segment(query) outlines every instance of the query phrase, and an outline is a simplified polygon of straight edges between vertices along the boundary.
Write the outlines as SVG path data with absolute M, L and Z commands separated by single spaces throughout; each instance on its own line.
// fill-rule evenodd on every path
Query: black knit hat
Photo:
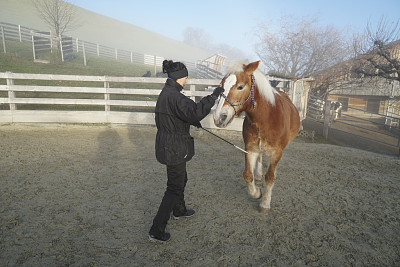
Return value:
M 163 72 L 168 74 L 168 77 L 174 80 L 175 80 L 189 76 L 188 75 L 188 71 L 186 67 L 183 63 L 179 62 L 174 62 L 170 60 L 164 60 L 163 63 Z
M 178 71 L 168 73 L 168 77 L 173 78 L 171 79 L 177 80 L 181 78 L 187 77 L 188 75 L 188 71 L 186 67 L 185 68 Z

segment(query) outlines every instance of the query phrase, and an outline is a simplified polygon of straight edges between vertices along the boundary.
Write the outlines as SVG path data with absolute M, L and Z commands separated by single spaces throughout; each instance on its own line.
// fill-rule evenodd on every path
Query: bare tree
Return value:
M 183 34 L 184 36 L 184 42 L 191 45 L 207 50 L 211 50 L 211 38 L 203 29 L 197 28 L 187 27 L 189 28 L 186 28 Z
M 187 27 L 184 32 L 184 42 L 197 47 L 216 53 L 220 54 L 232 60 L 242 60 L 246 57 L 242 51 L 227 44 L 218 44 L 216 45 L 212 43 L 212 39 L 208 33 L 204 30 L 200 28 L 195 28 Z
M 315 72 L 336 64 L 349 57 L 349 50 L 341 32 L 337 29 L 331 26 L 327 26 L 324 28 L 317 27 L 317 18 L 304 19 L 300 21 L 291 18 L 298 18 L 294 16 L 281 17 L 279 30 L 274 32 L 265 25 L 261 25 L 261 31 L 258 37 L 260 41 L 256 49 L 256 52 L 268 70 L 277 73 L 281 73 L 286 76 L 299 77 L 308 76 Z
M 34 4 L 36 9 L 40 16 L 43 20 L 54 32 L 55 36 L 59 36 L 63 34 L 67 31 L 72 29 L 78 26 L 77 22 L 76 13 L 76 6 L 73 5 L 63 0 L 34 0 Z
M 382 16 L 376 26 L 374 27 L 370 21 L 368 22 L 364 33 L 354 37 L 353 45 L 355 57 L 351 71 L 355 74 L 361 77 L 382 77 L 390 82 L 395 80 L 400 82 L 400 18 L 395 22 L 388 21 L 386 17 Z

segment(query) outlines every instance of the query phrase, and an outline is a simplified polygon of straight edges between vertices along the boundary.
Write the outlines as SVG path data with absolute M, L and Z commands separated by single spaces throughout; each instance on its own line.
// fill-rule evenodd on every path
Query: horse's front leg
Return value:
M 276 168 L 278 163 L 281 158 L 282 154 L 282 150 L 278 150 L 271 154 L 269 165 L 267 172 L 265 176 L 266 187 L 264 196 L 262 198 L 260 205 L 260 213 L 267 214 L 270 209 L 271 200 L 272 194 L 272 188 L 273 188 L 276 177 Z
M 260 188 L 255 184 L 254 173 L 256 164 L 259 157 L 259 153 L 250 151 L 249 153 L 245 155 L 245 169 L 243 173 L 243 176 L 246 182 L 248 187 L 249 193 L 252 197 L 257 199 L 261 197 L 262 196 Z

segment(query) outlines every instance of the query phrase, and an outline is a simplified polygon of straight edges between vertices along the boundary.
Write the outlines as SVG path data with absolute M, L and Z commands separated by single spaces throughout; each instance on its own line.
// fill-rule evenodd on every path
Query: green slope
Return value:
M 160 35 L 139 27 L 100 15 L 85 9 L 77 7 L 79 20 L 81 26 L 75 30 L 69 32 L 66 34 L 90 42 L 144 54 L 159 56 L 170 59 L 191 62 L 195 62 L 210 57 L 213 53 L 186 44 Z M 24 26 L 42 30 L 49 30 L 49 27 L 41 21 L 33 4 L 32 0 L 0 0 L 0 21 Z
M 146 65 L 136 64 L 108 59 L 100 58 L 96 56 L 88 56 L 87 61 L 88 65 L 84 67 L 82 55 L 76 53 L 74 60 L 64 63 L 60 62 L 60 59 L 54 58 L 49 64 L 37 63 L 33 62 L 32 49 L 30 43 L 21 43 L 14 41 L 7 41 L 7 54 L 0 53 L 0 72 L 4 72 L 9 71 L 17 73 L 31 73 L 54 74 L 88 75 L 99 76 L 127 76 L 140 77 L 148 71 L 154 71 L 154 67 Z

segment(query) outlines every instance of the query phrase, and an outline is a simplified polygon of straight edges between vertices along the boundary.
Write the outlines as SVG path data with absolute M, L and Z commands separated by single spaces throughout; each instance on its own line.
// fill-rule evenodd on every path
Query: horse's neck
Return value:
M 249 103 L 245 111 L 246 115 L 251 122 L 257 124 L 264 124 L 267 120 L 268 116 L 271 114 L 271 110 L 274 108 L 271 103 L 266 100 L 263 96 L 262 97 L 258 91 L 259 90 L 255 90 L 254 95 L 255 102 L 255 106 L 254 109 L 252 103 Z M 275 101 L 277 100 L 275 95 Z

